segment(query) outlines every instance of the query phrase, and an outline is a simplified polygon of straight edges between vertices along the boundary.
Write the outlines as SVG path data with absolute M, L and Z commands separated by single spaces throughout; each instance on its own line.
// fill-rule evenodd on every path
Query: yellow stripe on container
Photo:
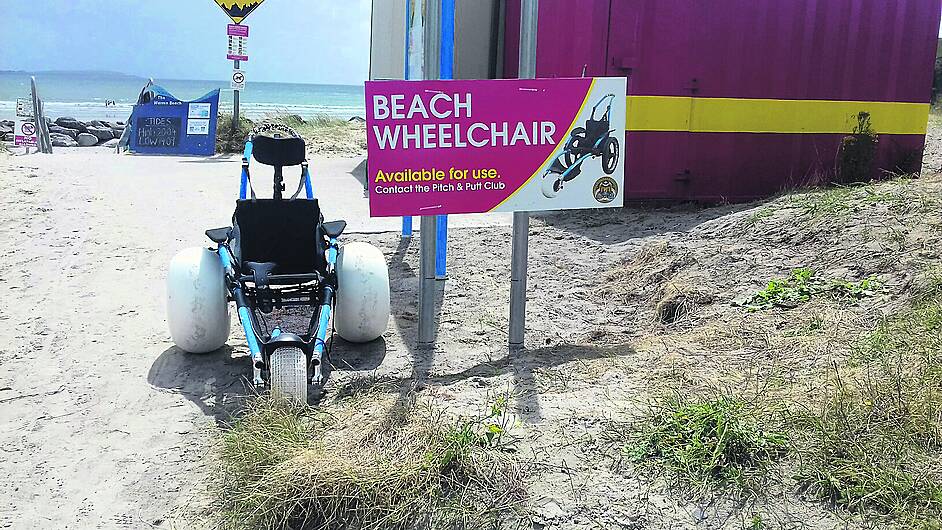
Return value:
M 858 113 L 869 112 L 871 128 L 879 134 L 926 134 L 929 109 L 929 105 L 920 103 L 851 101 L 756 99 L 652 96 L 627 96 L 627 131 L 663 131 L 769 133 L 851 133 L 858 122 Z

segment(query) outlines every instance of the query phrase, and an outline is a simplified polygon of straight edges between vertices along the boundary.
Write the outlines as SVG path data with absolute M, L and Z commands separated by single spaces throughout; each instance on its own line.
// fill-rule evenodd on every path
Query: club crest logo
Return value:
M 616 182 L 612 177 L 604 176 L 597 180 L 593 186 L 593 196 L 597 202 L 604 204 L 614 201 L 618 193 L 618 186 Z

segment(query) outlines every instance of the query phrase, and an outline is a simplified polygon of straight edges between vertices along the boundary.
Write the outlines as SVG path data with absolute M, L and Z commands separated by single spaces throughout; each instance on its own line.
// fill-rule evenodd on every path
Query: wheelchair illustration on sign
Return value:
M 566 184 L 580 175 L 583 163 L 588 159 L 601 158 L 602 171 L 607 175 L 614 173 L 618 163 L 620 147 L 618 138 L 611 134 L 615 131 L 611 127 L 611 109 L 615 98 L 615 94 L 606 94 L 593 106 L 590 118 L 586 122 L 584 127 L 577 127 L 572 130 L 563 151 L 557 155 L 543 175 L 541 188 L 544 196 L 548 198 L 555 198 Z M 604 112 L 598 111 L 605 104 Z

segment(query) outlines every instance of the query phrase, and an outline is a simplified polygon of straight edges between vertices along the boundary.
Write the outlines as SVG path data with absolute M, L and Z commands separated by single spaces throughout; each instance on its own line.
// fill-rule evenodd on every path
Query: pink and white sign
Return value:
M 366 83 L 368 154 L 368 180 L 371 217 L 569 209 L 622 206 L 624 194 L 624 156 L 626 105 L 626 78 L 557 78 L 553 79 L 449 81 L 370 81 Z
M 35 123 L 32 119 L 26 119 L 18 118 L 15 124 L 14 137 L 14 146 L 38 146 L 38 137 L 37 130 Z
M 227 36 L 249 37 L 249 27 L 245 25 L 237 24 L 227 24 Z

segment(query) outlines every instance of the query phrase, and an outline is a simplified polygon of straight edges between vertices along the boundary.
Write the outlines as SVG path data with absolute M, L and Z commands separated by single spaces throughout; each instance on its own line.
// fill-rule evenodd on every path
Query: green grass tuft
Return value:
M 776 307 L 787 308 L 794 308 L 808 301 L 814 296 L 820 294 L 826 294 L 845 303 L 854 303 L 859 300 L 873 295 L 878 288 L 878 284 L 872 277 L 855 282 L 844 280 L 826 280 L 809 268 L 794 269 L 788 278 L 771 280 L 764 289 L 757 292 L 743 304 L 749 311 L 754 311 Z
M 783 432 L 765 427 L 760 419 L 767 416 L 753 405 L 731 397 L 723 397 L 702 401 L 694 401 L 673 397 L 664 401 L 629 439 L 625 449 L 633 461 L 648 465 L 652 464 L 695 491 L 734 486 L 748 491 L 762 483 L 768 466 L 786 451 L 788 440 Z

